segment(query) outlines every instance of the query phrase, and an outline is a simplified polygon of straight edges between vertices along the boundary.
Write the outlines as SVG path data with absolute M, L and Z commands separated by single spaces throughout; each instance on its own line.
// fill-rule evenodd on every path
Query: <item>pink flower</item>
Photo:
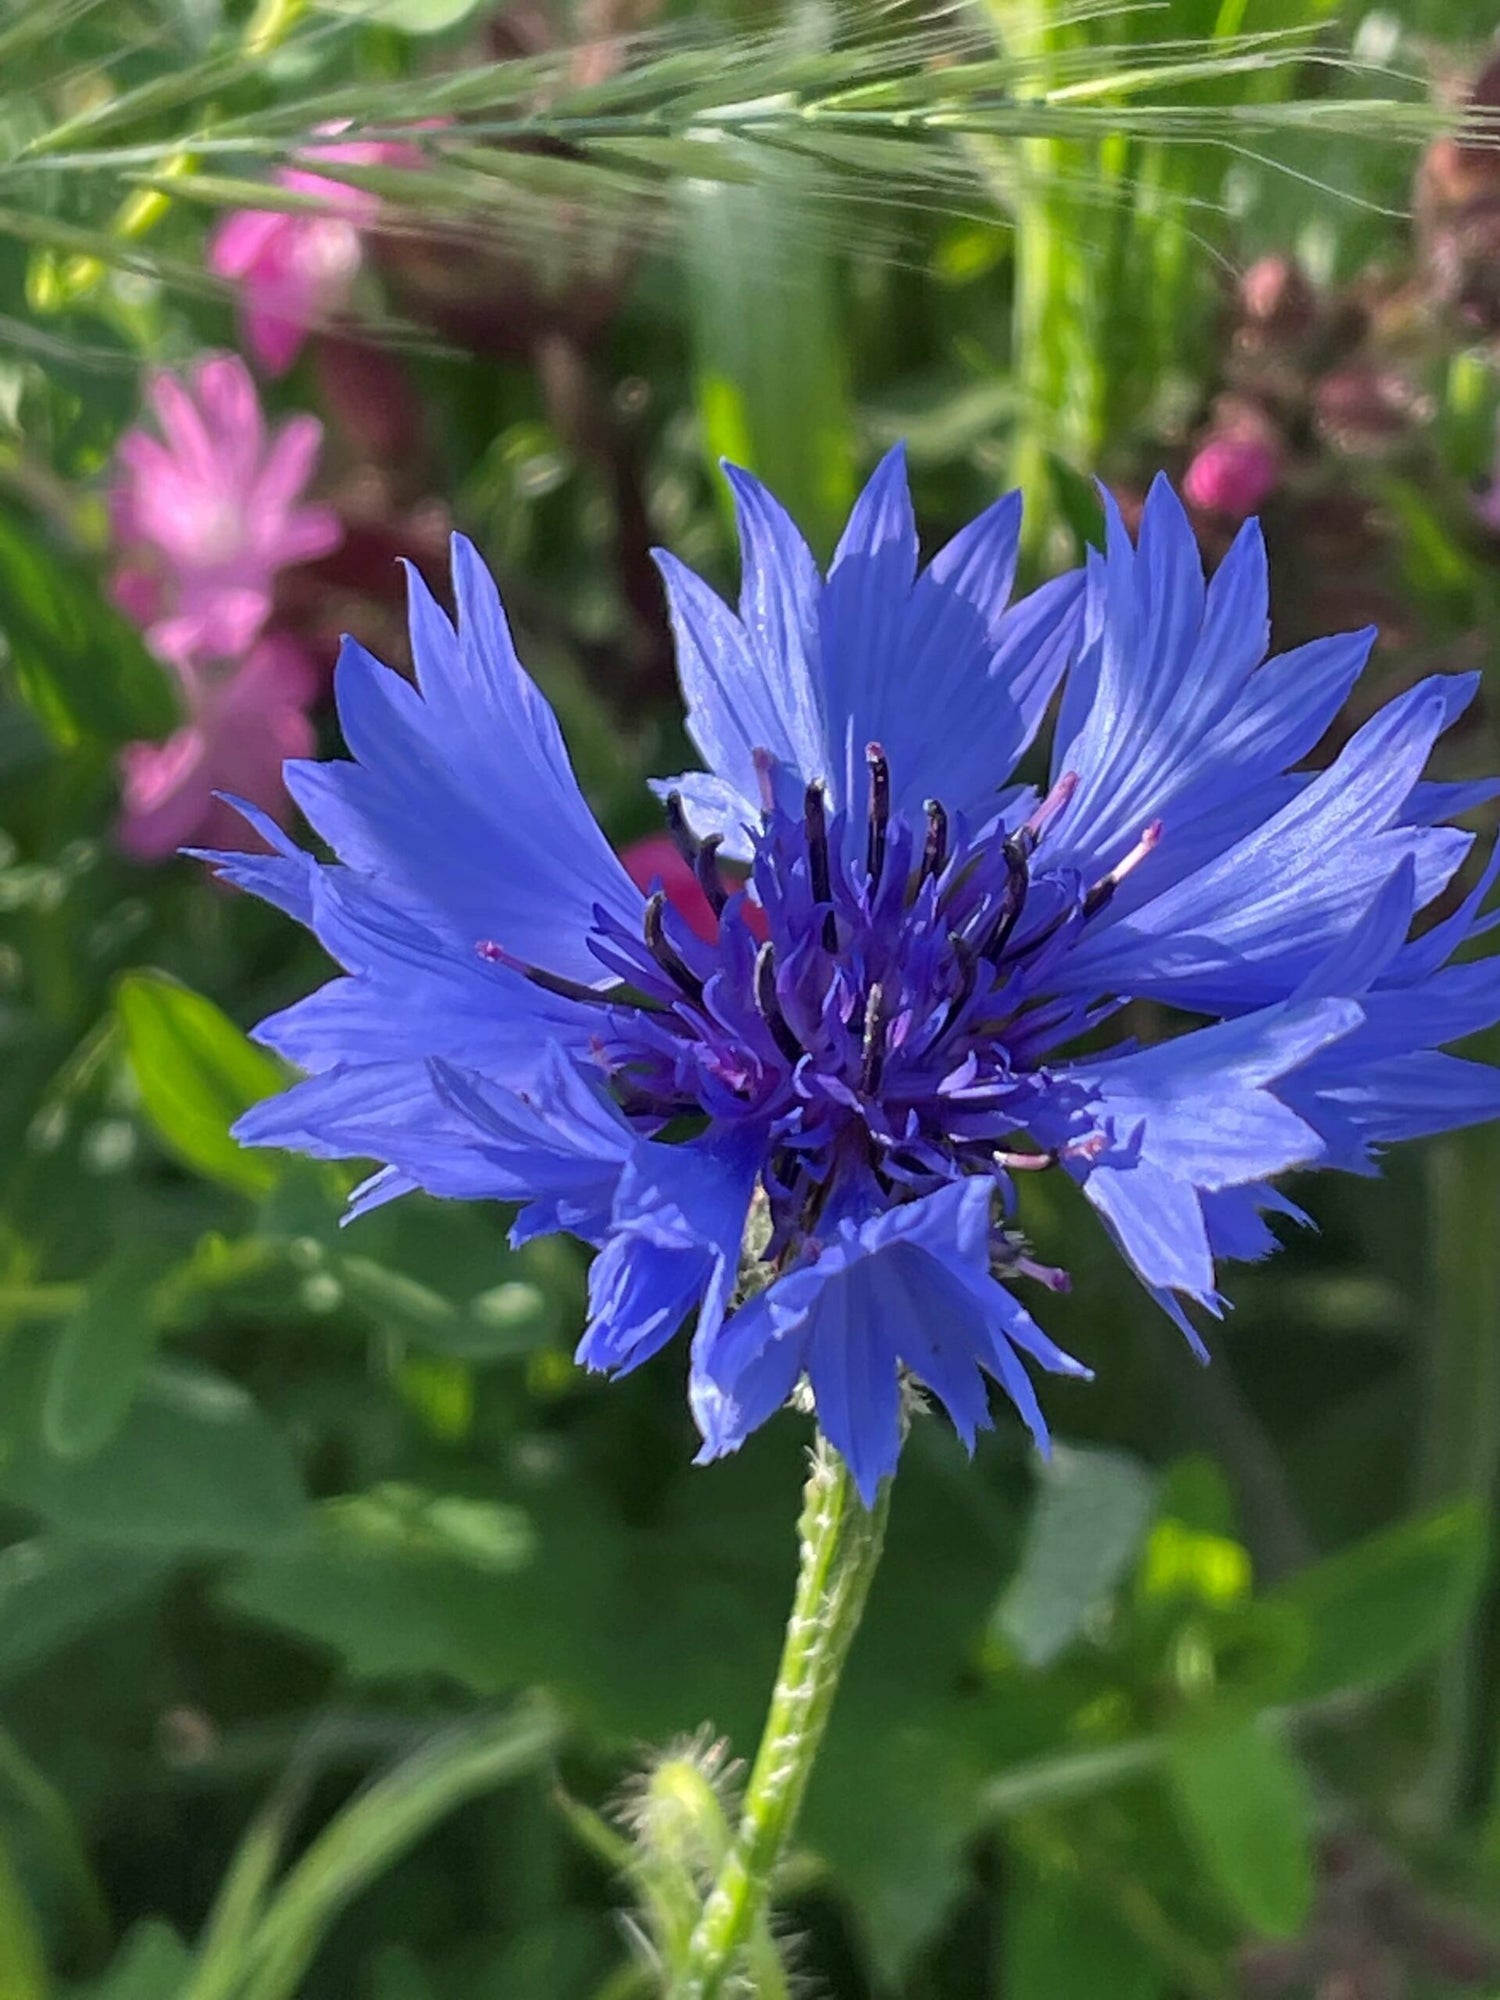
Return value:
M 1255 511 L 1280 482 L 1279 458 L 1269 443 L 1257 438 L 1222 435 L 1210 438 L 1197 452 L 1183 476 L 1182 491 L 1190 505 L 1241 520 Z
M 621 851 L 620 859 L 632 881 L 647 894 L 659 885 L 671 905 L 699 938 L 713 943 L 719 936 L 718 919 L 694 870 L 667 834 L 652 834 L 633 843 Z M 758 905 L 752 903 L 746 907 L 746 920 L 753 934 L 764 939 L 767 920 Z M 723 887 L 731 892 L 741 884 L 731 871 L 723 871 Z
M 220 355 L 197 363 L 186 383 L 166 373 L 155 377 L 147 393 L 165 442 L 138 428 L 120 440 L 111 506 L 115 533 L 125 559 L 113 582 L 115 599 L 144 629 L 152 648 L 186 675 L 206 661 L 237 658 L 254 641 L 269 614 L 277 570 L 327 553 L 339 544 L 342 530 L 331 508 L 298 504 L 321 446 L 322 426 L 310 416 L 294 416 L 269 438 L 254 383 L 240 358 Z
M 239 287 L 242 340 L 251 354 L 270 375 L 280 376 L 294 363 L 310 330 L 343 307 L 363 261 L 362 231 L 374 221 L 380 198 L 321 174 L 290 168 L 277 171 L 275 182 L 288 191 L 320 199 L 322 210 L 284 213 L 256 210 L 234 211 L 221 222 L 209 240 L 209 269 Z M 398 142 L 346 142 L 309 148 L 305 158 L 365 165 L 418 163 L 422 157 L 414 147 Z
M 136 742 L 121 751 L 122 810 L 117 832 L 122 848 L 137 861 L 164 860 L 188 842 L 243 847 L 244 822 L 213 795 L 222 790 L 246 798 L 281 819 L 289 806 L 281 772 L 284 759 L 311 755 L 316 739 L 306 711 L 317 690 L 318 677 L 311 659 L 295 641 L 282 634 L 261 638 L 239 668 L 215 680 L 203 675 L 196 686 L 195 718 L 162 743 Z

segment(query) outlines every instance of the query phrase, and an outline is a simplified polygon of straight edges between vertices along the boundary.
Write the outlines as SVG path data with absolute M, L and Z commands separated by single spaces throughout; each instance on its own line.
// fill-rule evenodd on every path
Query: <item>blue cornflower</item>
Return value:
M 1314 1164 L 1368 1172 L 1380 1145 L 1500 1114 L 1498 1073 L 1438 1049 L 1500 1019 L 1500 961 L 1448 962 L 1495 920 L 1480 913 L 1497 868 L 1442 922 L 1412 937 L 1413 919 L 1449 886 L 1473 838 L 1441 822 L 1500 788 L 1423 783 L 1426 755 L 1474 695 L 1475 677 L 1429 678 L 1386 705 L 1321 772 L 1299 772 L 1363 668 L 1372 634 L 1336 636 L 1269 660 L 1265 553 L 1250 523 L 1206 586 L 1190 523 L 1165 482 L 1153 488 L 1135 547 L 1110 506 L 1105 553 L 1012 606 L 1020 501 L 999 500 L 921 569 L 903 461 L 891 453 L 859 499 L 825 580 L 788 517 L 756 480 L 731 468 L 744 559 L 738 614 L 672 558 L 662 556 L 692 737 L 708 768 L 661 784 L 667 821 L 719 918 L 712 943 L 628 878 L 582 800 L 553 713 L 519 664 L 493 583 L 467 541 L 453 542 L 456 629 L 411 573 L 412 684 L 347 641 L 337 670 L 338 705 L 352 761 L 288 765 L 290 791 L 339 860 L 320 864 L 246 806 L 273 853 L 210 855 L 220 872 L 310 926 L 344 974 L 259 1028 L 260 1039 L 311 1075 L 240 1121 L 244 1141 L 383 1163 L 353 1199 L 356 1212 L 412 1189 L 519 1204 L 516 1239 L 562 1228 L 598 1246 L 581 1361 L 617 1373 L 646 1361 L 695 1313 L 689 1391 L 707 1459 L 734 1449 L 806 1379 L 822 1425 L 868 1498 L 899 1455 L 904 1375 L 942 1400 L 966 1444 L 989 1421 L 985 1376 L 1000 1382 L 1041 1443 L 1046 1429 L 1027 1367 L 1086 1374 L 1039 1326 L 1026 1302 L 1068 1282 L 1030 1257 L 1018 1216 L 1018 1177 L 1052 1164 L 1080 1185 L 1136 1273 L 1198 1347 L 1184 1303 L 1219 1312 L 1215 1258 L 1258 1258 L 1275 1247 L 1265 1214 L 1297 1215 L 1272 1178 Z M 1100 1033 L 1135 998 L 1186 1016 L 1148 1045 Z M 1061 686 L 1049 781 L 1039 793 L 1010 779 Z

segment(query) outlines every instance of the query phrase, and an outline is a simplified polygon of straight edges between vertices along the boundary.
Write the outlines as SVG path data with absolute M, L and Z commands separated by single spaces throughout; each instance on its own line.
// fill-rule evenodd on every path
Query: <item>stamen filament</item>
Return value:
M 805 796 L 804 821 L 808 846 L 811 888 L 815 903 L 823 907 L 822 940 L 824 949 L 832 954 L 838 947 L 837 923 L 833 909 L 825 795 L 821 783 L 814 782 L 808 786 Z
M 657 891 L 647 901 L 644 919 L 644 937 L 650 953 L 662 970 L 693 1002 L 701 1001 L 704 985 L 689 969 L 666 937 L 664 920 L 666 901 L 664 891 Z
M 691 866 L 696 864 L 699 851 L 699 843 L 687 823 L 681 794 L 675 791 L 668 795 L 665 801 L 664 814 L 669 835 L 682 858 Z
M 1087 890 L 1082 905 L 1082 914 L 1085 919 L 1092 917 L 1107 905 L 1119 885 L 1159 844 L 1163 829 L 1163 822 L 1158 818 L 1146 826 L 1135 846 L 1104 876 Z
M 627 990 L 622 983 L 610 988 L 598 989 L 530 964 L 511 953 L 495 941 L 483 940 L 475 945 L 476 954 L 485 962 L 503 965 L 543 990 L 563 998 L 607 1007 L 624 1004 L 646 1011 L 666 1011 L 649 996 Z
M 869 818 L 867 848 L 867 870 L 872 894 L 878 888 L 884 864 L 890 811 L 890 772 L 888 762 L 880 745 L 873 742 L 867 746 L 866 757 L 869 770 Z
M 870 987 L 866 1003 L 859 1089 L 868 1096 L 880 1089 L 886 1053 L 886 1025 L 884 1017 L 884 989 L 878 981 Z
M 1078 773 L 1069 771 L 1062 774 L 1015 836 L 1027 856 L 1033 851 L 1046 827 L 1069 803 L 1077 790 L 1080 781 Z
M 775 952 L 773 944 L 768 940 L 761 945 L 756 957 L 754 969 L 755 1003 L 780 1051 L 787 1060 L 794 1063 L 800 1060 L 804 1052 L 781 1010 L 775 984 Z
M 716 834 L 707 837 L 699 844 L 694 862 L 696 878 L 715 915 L 720 917 L 728 900 L 728 895 L 719 873 L 717 857 L 723 836 Z

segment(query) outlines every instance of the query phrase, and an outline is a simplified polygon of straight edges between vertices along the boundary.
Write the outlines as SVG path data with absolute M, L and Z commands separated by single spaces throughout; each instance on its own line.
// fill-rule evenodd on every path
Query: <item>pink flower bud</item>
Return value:
M 1241 520 L 1255 511 L 1279 484 L 1280 468 L 1276 452 L 1265 440 L 1250 437 L 1212 436 L 1195 454 L 1182 481 L 1182 492 L 1192 506 Z

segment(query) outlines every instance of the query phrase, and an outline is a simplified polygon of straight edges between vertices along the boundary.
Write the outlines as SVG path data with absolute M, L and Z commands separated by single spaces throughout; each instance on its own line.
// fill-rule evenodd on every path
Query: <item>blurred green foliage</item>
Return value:
M 610 1388 L 573 1369 L 585 1265 L 567 1244 L 507 1248 L 503 1215 L 412 1199 L 339 1228 L 352 1175 L 234 1146 L 228 1124 L 284 1077 L 243 1028 L 323 975 L 292 925 L 209 886 L 192 863 L 132 867 L 111 842 L 117 747 L 174 726 L 169 683 L 107 597 L 103 476 L 146 369 L 234 340 L 229 299 L 202 269 L 205 223 L 311 126 L 333 116 L 450 118 L 422 171 L 371 177 L 404 212 L 341 326 L 269 398 L 328 420 L 327 491 L 371 532 L 381 565 L 319 581 L 334 614 L 399 653 L 385 558 L 450 516 L 485 543 L 604 824 L 622 844 L 654 825 L 642 778 L 683 761 L 649 542 L 733 579 L 714 457 L 729 452 L 773 480 L 825 552 L 873 450 L 904 433 L 933 541 L 1018 476 L 1028 485 L 1034 569 L 1071 559 L 1094 526 L 1096 469 L 1132 490 L 1163 460 L 1179 469 L 1225 372 L 1234 274 L 1266 252 L 1299 253 L 1325 284 L 1420 268 L 1405 195 L 1491 15 L 1437 0 L 1354 19 L 1290 0 L 1118 10 L 999 0 L 962 16 L 796 10 L 787 24 L 687 8 L 612 52 L 636 11 L 399 0 L 246 10 L 210 0 L 17 0 L 0 12 L 0 633 L 0 1997 L 18 2000 L 623 2000 L 655 1990 L 622 1917 L 644 1892 L 620 1826 L 710 1783 L 692 1832 L 707 1859 L 732 1781 L 694 1732 L 754 1742 L 787 1600 L 805 1420 L 787 1413 L 728 1464 L 695 1472 L 678 1355 Z M 1042 1468 L 1004 1422 L 971 1464 L 936 1420 L 916 1426 L 896 1492 L 890 1538 L 776 1918 L 798 1992 L 1019 2000 L 1500 1992 L 1500 1630 L 1492 1524 L 1500 1486 L 1500 1150 L 1483 1134 L 1393 1161 L 1384 1183 L 1316 1189 L 1321 1230 L 1238 1280 L 1213 1371 L 1201 1376 L 1058 1187 L 1027 1189 L 1027 1228 L 1078 1280 L 1056 1328 L 1100 1380 L 1050 1386 L 1060 1451 Z M 1308 515 L 1351 493 L 1379 530 L 1374 565 L 1396 608 L 1381 684 L 1435 661 L 1487 659 L 1500 623 L 1495 552 L 1468 507 L 1494 446 L 1495 335 L 1425 302 L 1398 341 L 1421 407 L 1395 445 L 1364 457 L 1311 434 L 1267 528 L 1287 553 L 1286 622 L 1314 615 L 1295 566 Z M 350 386 L 359 352 L 384 356 L 417 412 L 416 442 L 384 443 Z M 761 1937 L 748 1990 L 778 1991 Z M 1458 764 L 1494 762 L 1483 725 Z

